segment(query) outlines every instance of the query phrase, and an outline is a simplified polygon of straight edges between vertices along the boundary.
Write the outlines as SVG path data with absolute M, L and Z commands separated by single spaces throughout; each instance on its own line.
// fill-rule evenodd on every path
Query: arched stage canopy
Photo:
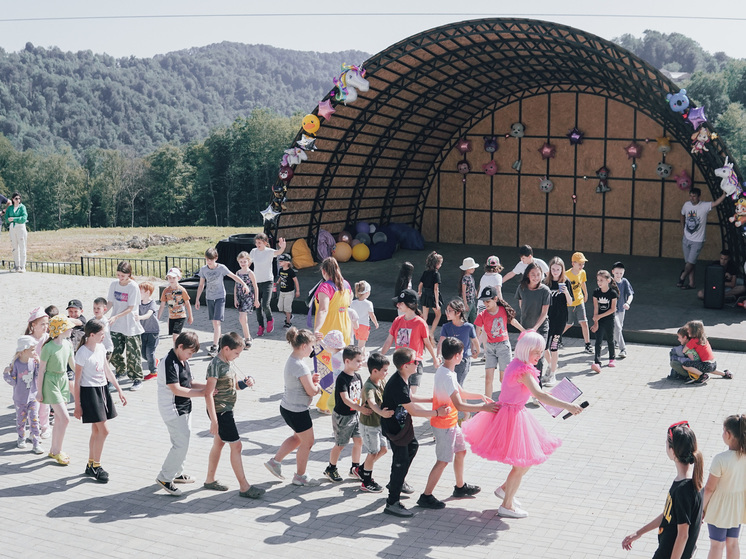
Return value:
M 549 22 L 524 19 L 483 19 L 450 24 L 407 38 L 363 62 L 370 88 L 349 105 L 333 102 L 336 111 L 328 122 L 322 119 L 315 150 L 296 168 L 288 184 L 286 210 L 266 225 L 269 233 L 291 239 L 305 238 L 313 248 L 320 228 L 336 233 L 362 220 L 376 224 L 404 223 L 421 230 L 428 240 L 482 244 L 531 244 L 536 247 L 680 257 L 679 211 L 686 196 L 671 178 L 663 180 L 654 172 L 660 160 L 673 164 L 675 173 L 684 170 L 715 199 L 721 193 L 715 172 L 729 154 L 720 137 L 713 140 L 703 154 L 690 155 L 692 125 L 670 108 L 665 96 L 680 89 L 653 67 L 619 46 L 580 30 Z M 743 238 L 726 219 L 734 213 L 734 203 L 728 199 L 711 214 L 710 242 L 718 228 L 723 246 L 730 249 L 739 263 L 746 261 Z M 454 149 L 461 137 L 472 140 L 471 169 L 464 183 L 455 166 L 462 156 Z M 596 169 L 605 164 L 610 170 L 610 193 L 596 194 Z M 500 147 L 494 155 L 483 151 L 482 136 L 497 136 Z M 633 141 L 643 147 L 641 159 L 629 161 L 623 148 Z M 526 136 L 519 139 L 505 136 L 514 121 L 526 123 Z M 586 133 L 582 145 L 570 145 L 566 132 L 575 126 Z M 657 151 L 656 137 L 669 136 L 673 149 L 665 158 Z M 557 146 L 557 157 L 544 160 L 537 150 L 545 141 Z M 539 191 L 538 182 L 546 174 L 555 181 L 555 190 L 548 194 Z M 482 172 L 482 163 L 495 159 L 499 170 L 493 177 Z M 510 165 L 520 160 L 519 170 Z

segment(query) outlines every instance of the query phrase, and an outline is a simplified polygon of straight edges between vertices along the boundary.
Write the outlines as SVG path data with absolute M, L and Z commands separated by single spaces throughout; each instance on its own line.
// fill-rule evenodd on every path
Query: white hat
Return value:
M 336 330 L 332 330 L 326 334 L 321 343 L 322 347 L 329 349 L 343 349 L 345 346 L 343 335 L 340 331 Z
M 464 258 L 462 265 L 461 264 L 460 269 L 465 271 L 466 270 L 478 268 L 479 266 L 472 257 L 466 257 L 468 258 Z
M 174 267 L 170 269 L 166 275 L 168 278 L 169 276 L 176 277 L 177 279 L 181 279 L 182 275 L 180 270 L 176 267 Z
M 24 335 L 19 338 L 17 342 L 16 352 L 19 353 L 29 348 L 37 346 L 37 340 L 29 335 Z
M 362 295 L 363 294 L 369 293 L 371 292 L 371 288 L 370 284 L 366 281 L 362 280 L 359 284 L 362 284 L 362 291 L 357 292 Z M 357 285 L 356 283 L 356 287 L 357 289 Z

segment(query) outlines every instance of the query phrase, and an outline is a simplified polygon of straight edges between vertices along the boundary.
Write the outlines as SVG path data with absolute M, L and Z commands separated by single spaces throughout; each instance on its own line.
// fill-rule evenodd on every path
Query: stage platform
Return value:
M 629 342 L 676 345 L 676 330 L 688 321 L 698 319 L 703 321 L 712 346 L 716 349 L 735 351 L 746 351 L 746 309 L 726 304 L 721 310 L 706 309 L 697 297 L 697 291 L 702 288 L 705 266 L 710 263 L 704 260 L 697 266 L 697 290 L 680 290 L 676 285 L 679 273 L 683 266 L 683 259 L 671 259 L 586 252 L 589 295 L 596 286 L 595 273 L 602 268 L 610 271 L 614 262 L 621 261 L 625 264 L 627 277 L 635 290 L 634 302 L 626 315 L 624 330 L 625 339 Z M 413 282 L 415 288 L 424 269 L 425 258 L 430 251 L 437 250 L 445 259 L 441 269 L 443 298 L 445 302 L 456 296 L 462 259 L 470 255 L 481 265 L 475 273 L 477 285 L 482 274 L 484 263 L 489 255 L 497 255 L 505 268 L 504 275 L 519 261 L 518 247 L 493 247 L 436 243 L 427 243 L 424 251 L 398 250 L 392 259 L 379 262 L 349 262 L 340 264 L 343 275 L 351 284 L 364 279 L 372 285 L 371 299 L 380 320 L 392 321 L 397 315 L 392 302 L 395 281 L 402 263 L 409 260 L 415 267 Z M 302 297 L 294 307 L 299 314 L 305 306 L 304 301 L 308 291 L 320 278 L 319 265 L 298 271 Z M 535 250 L 535 255 L 547 262 L 554 256 L 560 256 L 569 267 L 572 252 L 565 251 Z M 515 293 L 519 283 L 519 277 L 511 280 L 503 286 L 503 295 L 509 303 L 518 309 Z M 580 337 L 580 328 L 573 328 L 567 333 L 571 336 Z M 592 314 L 592 302 L 587 307 L 589 318 Z

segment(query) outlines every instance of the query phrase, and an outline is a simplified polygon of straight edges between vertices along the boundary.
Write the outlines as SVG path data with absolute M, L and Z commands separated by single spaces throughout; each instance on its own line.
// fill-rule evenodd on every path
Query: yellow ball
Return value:
M 333 255 L 335 259 L 339 262 L 345 262 L 349 261 L 352 255 L 352 249 L 348 243 L 344 242 L 338 242 L 334 251 Z
M 365 261 L 369 258 L 370 254 L 370 249 L 364 243 L 360 243 L 352 248 L 352 255 L 353 259 L 359 262 Z

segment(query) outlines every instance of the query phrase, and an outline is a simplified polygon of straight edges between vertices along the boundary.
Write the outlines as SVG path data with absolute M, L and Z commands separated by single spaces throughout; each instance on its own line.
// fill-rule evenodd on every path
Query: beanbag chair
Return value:
M 332 256 L 335 248 L 336 242 L 332 234 L 325 230 L 321 229 L 318 236 L 317 243 L 317 255 L 319 259 L 323 261 L 325 259 Z
M 369 247 L 370 249 L 370 253 L 368 261 L 378 261 L 390 259 L 396 251 L 398 245 L 395 234 L 389 233 L 385 241 L 376 243 Z M 382 228 L 378 230 L 381 232 L 386 228 Z
M 310 267 L 315 265 L 310 249 L 305 239 L 298 239 L 293 244 L 291 249 L 292 261 L 293 268 L 300 269 Z

